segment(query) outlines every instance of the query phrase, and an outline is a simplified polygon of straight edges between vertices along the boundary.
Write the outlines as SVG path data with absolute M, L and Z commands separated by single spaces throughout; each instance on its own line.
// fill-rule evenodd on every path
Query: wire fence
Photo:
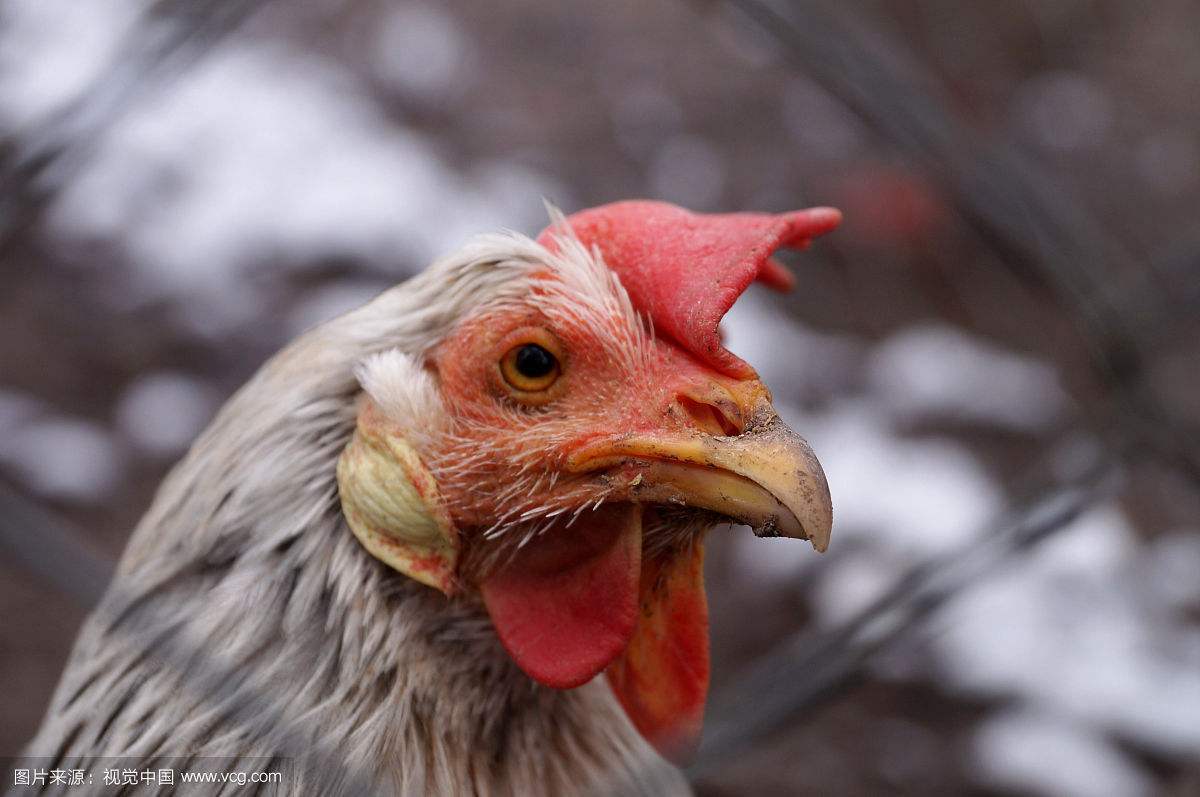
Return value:
M 1098 502 L 1118 495 L 1122 460 L 1148 454 L 1200 482 L 1200 434 L 1155 401 L 1144 387 L 1144 355 L 1178 315 L 1195 311 L 1120 266 L 1134 259 L 1078 202 L 1017 151 L 998 142 L 980 142 L 950 114 L 934 80 L 901 45 L 818 2 L 792 4 L 785 10 L 758 0 L 724 0 L 780 45 L 797 67 L 846 104 L 884 138 L 941 183 L 963 219 L 1011 266 L 1044 282 L 1076 321 L 1096 370 L 1113 394 L 1113 417 L 1101 425 L 1111 444 L 1060 481 L 1044 468 L 1007 513 L 961 548 L 913 568 L 859 615 L 831 631 L 785 639 L 713 700 L 700 753 L 687 775 L 700 780 L 779 729 L 803 720 L 812 709 L 844 692 L 881 652 L 916 633 L 947 602 L 1008 567 Z M 34 222 L 91 147 L 146 91 L 157 90 L 234 32 L 263 4 L 257 0 L 160 0 L 152 4 L 109 70 L 74 103 L 43 125 L 3 144 L 0 172 L 0 256 L 14 231 Z M 116 583 L 101 602 L 113 566 L 85 544 L 80 534 L 15 491 L 0 485 L 0 545 L 11 560 L 87 609 L 122 605 Z M 353 770 L 288 717 L 285 702 L 244 686 L 237 687 L 236 703 L 247 715 L 266 716 L 285 731 L 283 755 L 332 772 L 342 794 L 377 794 L 371 775 Z M 236 679 L 196 642 L 175 634 L 148 647 L 162 664 L 196 678 L 197 693 L 224 696 Z M 891 51 L 880 58 L 880 41 Z
M 891 588 L 850 620 L 831 631 L 788 638 L 753 663 L 731 687 L 714 697 L 700 751 L 688 774 L 697 779 L 736 759 L 757 741 L 767 738 L 780 729 L 803 720 L 807 712 L 841 694 L 881 654 L 900 641 L 918 635 L 927 621 L 951 600 L 1017 563 L 1040 543 L 1067 528 L 1085 511 L 1115 494 L 1121 481 L 1118 466 L 1099 456 L 1077 466 L 1080 471 L 1062 484 L 1048 480 L 1039 486 L 1039 492 L 1019 502 L 990 526 L 956 549 L 915 566 L 899 577 Z
M 747 17 L 765 36 L 775 40 L 797 68 L 836 97 L 888 142 L 942 186 L 961 217 L 1000 257 L 1000 262 L 1021 274 L 1030 274 L 1052 290 L 1062 308 L 1071 315 L 1090 353 L 1092 365 L 1114 398 L 1113 431 L 1133 435 L 1154 454 L 1184 469 L 1200 484 L 1200 430 L 1163 408 L 1144 387 L 1145 354 L 1186 316 L 1197 312 L 1196 296 L 1168 294 L 1151 276 L 1159 270 L 1129 252 L 1047 169 L 1005 142 L 982 138 L 951 114 L 935 77 L 920 67 L 918 57 L 882 30 L 865 25 L 861 17 L 851 21 L 821 1 L 793 3 L 784 11 L 762 0 L 725 0 L 724 4 Z

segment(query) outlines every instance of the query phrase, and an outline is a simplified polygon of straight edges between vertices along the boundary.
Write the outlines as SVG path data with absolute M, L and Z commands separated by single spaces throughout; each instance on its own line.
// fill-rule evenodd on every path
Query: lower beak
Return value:
M 772 409 L 761 408 L 747 430 L 738 436 L 716 436 L 699 432 L 627 436 L 588 445 L 573 455 L 567 465 L 576 472 L 594 472 L 607 482 L 612 498 L 650 504 L 681 505 L 709 510 L 752 527 L 759 536 L 780 536 L 809 540 L 818 552 L 828 547 L 832 525 L 832 506 L 825 474 L 807 442 L 783 423 Z
M 765 401 L 746 414 L 752 419 L 745 432 L 730 437 L 698 430 L 662 434 L 630 435 L 589 445 L 574 454 L 568 466 L 576 472 L 593 473 L 605 482 L 607 498 L 630 505 L 679 505 L 707 510 L 752 527 L 759 536 L 783 536 L 810 540 L 819 552 L 828 546 L 832 522 L 831 501 L 824 473 L 807 442 L 785 425 Z M 606 667 L 609 684 L 637 730 L 663 755 L 679 763 L 686 761 L 698 742 L 703 721 L 709 674 L 707 605 L 703 581 L 703 540 L 697 537 L 682 549 L 650 556 L 641 561 L 636 621 L 625 647 Z

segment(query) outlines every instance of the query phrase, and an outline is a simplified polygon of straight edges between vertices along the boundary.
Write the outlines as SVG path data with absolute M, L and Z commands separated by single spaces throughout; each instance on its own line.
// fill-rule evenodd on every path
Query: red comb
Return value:
M 664 202 L 634 200 L 619 202 L 581 211 L 565 219 L 585 247 L 598 246 L 607 265 L 618 274 L 636 307 L 650 317 L 656 328 L 711 365 L 732 376 L 744 379 L 753 375 L 753 368 L 723 347 L 718 332 L 719 321 L 755 278 L 778 290 L 789 290 L 795 281 L 787 269 L 770 256 L 778 247 L 803 248 L 812 238 L 834 229 L 841 221 L 841 212 L 831 208 L 814 208 L 775 215 L 751 213 L 721 214 L 697 214 Z M 543 231 L 537 240 L 544 245 L 553 245 L 554 226 Z

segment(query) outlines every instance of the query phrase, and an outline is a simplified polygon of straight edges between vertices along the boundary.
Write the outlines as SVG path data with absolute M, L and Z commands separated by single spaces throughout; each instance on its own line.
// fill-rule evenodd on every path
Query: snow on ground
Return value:
M 452 17 L 434 4 L 418 3 L 395 3 L 388 6 L 375 34 L 373 68 L 382 80 L 411 99 L 442 99 L 449 93 L 462 93 L 471 77 L 471 48 Z
M 30 489 L 43 497 L 75 502 L 89 502 L 101 500 L 116 487 L 123 475 L 124 452 L 120 444 L 101 426 L 81 419 L 55 416 L 49 416 L 29 421 L 0 436 L 0 463 Z
M 783 411 L 784 419 L 795 423 L 818 452 L 831 486 L 839 531 L 846 540 L 863 538 L 871 544 L 888 546 L 904 561 L 912 561 L 956 547 L 980 531 L 1002 506 L 1004 494 L 965 446 L 947 439 L 900 437 L 894 432 L 875 405 L 849 401 L 821 415 L 801 415 Z
M 835 532 L 832 544 L 840 551 L 855 550 L 855 555 L 833 557 L 823 563 L 815 597 L 818 616 L 824 622 L 839 621 L 882 591 L 901 568 L 953 548 L 981 531 L 1002 507 L 1003 492 L 965 446 L 949 438 L 905 437 L 896 427 L 888 398 L 876 392 L 841 397 L 819 410 L 807 411 L 787 405 L 783 396 L 821 393 L 820 382 L 853 383 L 852 373 L 865 361 L 876 363 L 887 341 L 864 357 L 865 343 L 846 337 L 813 332 L 780 315 L 762 296 L 753 292 L 742 299 L 727 316 L 724 326 L 728 347 L 754 364 L 765 382 L 774 387 L 781 416 L 810 441 L 826 472 L 834 505 Z M 772 581 L 795 577 L 796 569 L 812 559 L 811 552 L 795 546 L 785 554 L 781 546 L 750 545 L 761 541 L 747 538 L 737 544 L 739 560 Z M 987 363 L 976 370 L 985 378 L 1003 375 L 982 373 Z
M 454 169 L 428 138 L 386 117 L 360 81 L 334 63 L 283 43 L 233 39 L 185 73 L 164 92 L 153 91 L 96 142 L 93 155 L 60 197 L 50 216 L 50 233 L 76 243 L 115 242 L 135 269 L 124 295 L 129 304 L 165 299 L 177 305 L 182 322 L 197 332 L 215 334 L 253 319 L 267 300 L 263 263 L 294 267 L 340 258 L 369 264 L 399 280 L 477 232 L 508 228 L 534 232 L 546 224 L 543 196 L 570 208 L 572 199 L 562 186 L 529 168 L 511 163 L 486 163 L 465 174 Z M 0 122 L 31 119 L 81 88 L 111 54 L 130 21 L 128 10 L 105 17 L 74 10 L 66 18 L 88 34 L 80 45 L 53 33 L 42 3 L 23 2 L 5 9 L 5 17 L 24 34 L 0 37 L 0 59 L 23 66 L 0 81 Z M 445 16 L 431 7 L 405 6 L 393 10 L 380 30 L 380 68 L 411 90 L 433 90 L 462 71 L 467 44 Z M 411 25 L 436 34 L 402 59 L 388 43 L 412 34 Z M 48 99 L 30 89 L 51 82 Z
M 1147 566 L 1162 568 L 1162 557 L 1139 547 L 1132 529 L 1118 510 L 1106 506 L 1086 513 L 1067 529 L 1034 551 L 1029 562 L 993 577 L 961 597 L 947 610 L 934 644 L 940 668 L 957 688 L 972 693 L 997 697 L 1014 696 L 1137 741 L 1152 748 L 1182 754 L 1200 747 L 1200 630 L 1179 623 L 1177 614 L 1146 599 L 1139 585 L 1138 570 Z
M 98 501 L 108 494 L 123 476 L 124 452 L 119 442 L 103 427 L 85 420 L 55 414 L 38 401 L 21 393 L 0 387 L 0 466 L 28 488 L 43 497 L 78 502 Z
M 508 223 L 484 194 L 473 192 L 421 136 L 390 124 L 347 73 L 278 45 L 227 46 L 187 74 L 170 92 L 145 102 L 99 143 L 97 156 L 62 195 L 51 219 L 56 231 L 71 239 L 119 240 L 139 273 L 132 283 L 145 292 L 142 299 L 200 300 L 189 316 L 210 329 L 244 322 L 262 305 L 255 278 L 266 260 L 298 265 L 331 258 L 350 258 L 392 268 L 399 278 L 479 230 Z
M 234 39 L 179 77 L 167 91 L 151 91 L 100 138 L 50 211 L 48 231 L 55 240 L 116 245 L 129 267 L 98 276 L 111 283 L 121 308 L 166 301 L 185 330 L 212 336 L 257 319 L 276 294 L 266 262 L 290 269 L 342 258 L 369 265 L 380 274 L 379 282 L 335 283 L 312 287 L 287 319 L 294 332 L 359 304 L 475 233 L 509 227 L 533 233 L 546 224 L 543 196 L 569 207 L 573 201 L 565 189 L 532 169 L 510 162 L 484 162 L 463 173 L 450 166 L 431 140 L 385 116 L 355 76 L 319 56 L 283 43 Z M 5 131 L 25 131 L 82 94 L 119 53 L 143 5 L 132 0 L 106 4 L 103 10 L 61 0 L 16 0 L 0 9 L 0 122 Z M 0 443 L 0 455 L 35 491 L 47 496 L 89 501 L 108 492 L 121 474 L 121 444 L 103 428 L 81 420 L 44 415 L 7 393 L 0 396 L 0 421 L 16 419 Z M 436 91 L 470 66 L 469 44 L 451 20 L 434 7 L 409 4 L 391 9 L 378 34 L 377 65 L 383 77 L 407 92 Z M 212 414 L 216 400 L 211 390 L 190 375 L 152 374 L 131 385 L 113 410 L 115 426 L 137 450 L 156 456 L 177 455 Z M 416 30 L 427 33 L 418 51 L 395 52 Z
M 761 286 L 753 285 L 736 303 L 721 323 L 725 344 L 730 350 L 750 363 L 779 396 L 824 397 L 841 394 L 849 389 L 866 347 L 865 342 L 847 335 L 827 334 L 805 327 L 783 311 L 778 302 Z
M 157 457 L 172 457 L 182 453 L 213 416 L 219 403 L 219 397 L 213 389 L 196 377 L 176 372 L 158 372 L 140 376 L 124 390 L 116 409 L 116 421 L 119 428 L 132 443 L 147 454 Z
M 896 564 L 877 545 L 866 548 L 855 548 L 841 556 L 833 557 L 819 568 L 811 569 L 816 578 L 810 587 L 817 623 L 824 627 L 833 627 L 851 620 L 876 601 L 896 583 L 898 571 Z
M 991 785 L 1049 795 L 1141 795 L 1150 791 L 1150 776 L 1114 742 L 1123 738 L 1168 754 L 1187 755 L 1200 746 L 1200 631 L 1180 622 L 1181 609 L 1200 603 L 1200 534 L 1184 529 L 1143 546 L 1117 506 L 1094 508 L 1031 553 L 1029 560 L 996 574 L 964 593 L 939 615 L 929 644 L 937 679 L 952 691 L 1013 702 L 1022 708 L 988 718 L 973 742 L 982 780 Z M 754 363 L 769 384 L 791 372 L 793 389 L 803 395 L 806 381 L 827 368 L 861 368 L 860 390 L 813 411 L 781 406 L 781 414 L 809 439 L 825 468 L 833 495 L 835 526 L 830 555 L 818 569 L 804 546 L 765 546 L 746 535 L 735 537 L 737 564 L 763 581 L 808 590 L 821 626 L 844 622 L 886 591 L 906 568 L 961 545 L 985 531 L 1004 506 L 1004 494 L 967 447 L 951 439 L 900 432 L 915 419 L 949 418 L 1019 434 L 1045 430 L 1064 420 L 1072 408 L 1052 367 L 946 327 L 922 326 L 902 331 L 863 353 L 864 343 L 815 333 L 774 316 L 760 298 L 732 311 L 726 325 L 730 347 Z
M 948 325 L 930 324 L 914 327 L 892 336 L 873 351 L 867 367 L 867 378 L 873 391 L 896 417 L 906 420 L 953 419 L 1015 431 L 1038 432 L 1050 428 L 1067 410 L 1070 403 L 1053 368 L 1030 357 L 1003 350 Z
M 1153 783 L 1149 778 L 1127 762 L 1111 742 L 1087 726 L 1030 709 L 1004 711 L 985 719 L 974 735 L 973 748 L 977 766 L 976 775 L 982 782 L 1017 793 L 1041 795 L 1045 797 L 1139 797 L 1153 793 Z
M 84 91 L 96 74 L 110 63 L 137 19 L 142 4 L 125 0 L 101 3 L 80 3 L 73 0 L 9 0 L 0 7 L 0 125 L 9 129 L 23 129 L 46 120 L 50 115 Z

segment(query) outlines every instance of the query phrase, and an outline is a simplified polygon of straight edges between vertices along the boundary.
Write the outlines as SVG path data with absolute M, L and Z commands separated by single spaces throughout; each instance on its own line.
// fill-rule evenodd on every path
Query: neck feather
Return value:
M 134 533 L 109 593 L 84 629 L 30 755 L 54 756 L 60 768 L 99 755 L 120 755 L 148 762 L 174 756 L 257 756 L 291 759 L 308 743 L 336 756 L 347 768 L 404 793 L 565 793 L 619 787 L 661 794 L 683 788 L 677 774 L 653 756 L 601 681 L 565 693 L 540 687 L 521 673 L 502 650 L 477 600 L 450 600 L 371 559 L 346 527 L 337 502 L 334 462 L 353 431 L 357 364 L 382 344 L 415 350 L 443 324 L 420 277 L 362 309 L 303 337 L 267 364 L 230 402 L 163 484 L 151 508 Z M 301 765 L 307 793 L 323 793 L 328 772 Z M 157 655 L 156 647 L 183 655 Z

